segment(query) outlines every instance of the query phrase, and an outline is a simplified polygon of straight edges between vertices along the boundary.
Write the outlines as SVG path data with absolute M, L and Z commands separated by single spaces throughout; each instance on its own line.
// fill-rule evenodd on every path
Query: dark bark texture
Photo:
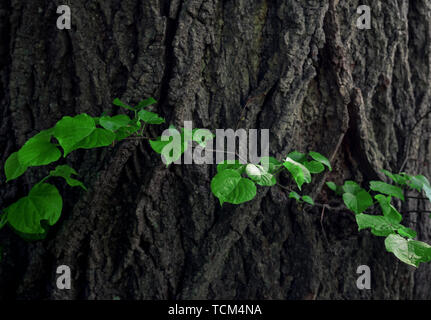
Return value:
M 431 5 L 429 0 L 329 0 L 99 0 L 48 1 L 1 0 L 0 5 L 0 163 L 2 167 L 7 157 L 38 131 L 51 127 L 63 116 L 83 113 L 98 116 L 105 110 L 114 114 L 123 112 L 111 104 L 115 96 L 131 104 L 153 95 L 159 102 L 154 109 L 175 126 L 192 119 L 195 128 L 270 128 L 270 154 L 280 159 L 292 150 L 321 152 L 332 160 L 334 169 L 330 174 L 320 175 L 304 191 L 321 203 L 340 204 L 324 185 L 326 178 L 339 183 L 347 179 L 365 182 L 382 177 L 381 168 L 430 176 L 431 120 L 426 114 L 430 107 L 431 47 Z M 0 233 L 5 255 L 0 267 L 0 299 L 393 299 L 430 299 L 431 264 L 423 264 L 417 269 L 407 266 L 385 251 L 383 239 L 371 235 L 368 231 L 358 232 L 353 215 L 346 211 L 327 211 L 321 218 L 321 208 L 301 207 L 288 198 L 288 192 L 278 187 L 261 188 L 253 201 L 238 206 L 220 205 L 210 191 L 210 182 L 215 173 L 214 165 L 173 165 L 167 168 L 145 142 L 128 140 L 113 147 L 72 153 L 67 162 L 79 172 L 89 192 L 61 187 L 65 202 L 61 220 L 43 241 L 26 242 L 5 227 Z M 33 168 L 17 180 L 0 186 L 0 208 L 7 206 L 28 192 L 32 185 L 47 173 L 48 168 Z M 431 243 L 431 221 L 425 213 L 404 213 L 404 221 L 418 232 L 418 239 Z M 56 267 L 63 264 L 70 265 L 72 272 L 72 290 L 56 289 Z M 58 30 L 56 8 L 62 4 L 69 4 L 72 11 L 72 30 Z M 356 27 L 357 7 L 363 3 L 372 9 L 372 30 L 361 30 Z M 358 290 L 356 268 L 364 264 L 370 266 L 372 273 L 372 290 Z M 401 206 L 403 212 L 426 208 L 422 201 L 411 199 Z M 161 133 L 160 128 L 149 128 L 145 134 L 154 136 Z

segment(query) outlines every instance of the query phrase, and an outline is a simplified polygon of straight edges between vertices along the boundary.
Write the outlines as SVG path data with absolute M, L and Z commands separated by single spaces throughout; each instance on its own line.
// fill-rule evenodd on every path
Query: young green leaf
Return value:
M 404 198 L 402 189 L 396 186 L 392 185 L 379 181 L 371 181 L 370 184 L 370 189 L 377 192 L 380 192 L 387 195 L 394 196 L 404 201 Z
M 350 193 L 354 195 L 363 189 L 354 181 L 346 180 L 348 181 L 345 181 L 343 186 L 342 187 L 343 191 L 346 193 Z
M 362 213 L 355 215 L 356 221 L 358 225 L 360 231 L 364 229 L 371 228 L 371 233 L 377 236 L 387 236 L 396 232 L 401 226 L 400 224 L 395 222 L 384 216 L 378 215 L 370 215 Z
M 337 191 L 337 186 L 334 182 L 328 181 L 330 182 L 326 182 L 326 184 L 328 187 L 330 189 L 335 192 Z
M 274 173 L 281 167 L 283 166 L 282 162 L 278 161 L 276 158 L 272 157 L 262 157 L 260 160 L 260 164 L 264 167 L 266 171 L 273 174 Z
M 50 171 L 50 176 L 57 177 L 61 177 L 65 179 L 68 185 L 73 187 L 78 186 L 85 190 L 87 190 L 87 189 L 82 182 L 73 178 L 72 179 L 72 175 L 78 175 L 76 171 L 74 169 L 67 165 L 60 165 L 55 168 L 55 170 Z
M 165 119 L 161 118 L 158 114 L 144 110 L 140 110 L 138 114 L 138 118 L 146 123 L 151 124 L 161 124 L 165 122 Z
M 64 151 L 64 157 L 72 151 L 76 149 L 76 145 L 95 131 L 96 128 L 95 123 L 93 118 L 84 113 L 73 117 L 66 116 L 61 119 L 56 125 L 54 129 L 54 135 L 59 142 Z
M 246 172 L 250 179 L 257 183 L 258 185 L 265 186 L 272 186 L 276 184 L 276 180 L 274 176 L 266 171 L 265 170 L 263 166 L 251 164 L 247 164 L 246 168 Z
M 352 211 L 356 214 L 362 213 L 363 212 L 371 206 L 373 205 L 373 201 L 370 195 L 367 191 L 363 190 L 361 190 L 355 194 L 349 193 L 344 193 L 343 196 L 343 200 L 346 206 Z
M 409 176 L 408 180 L 406 183 L 410 188 L 415 189 L 419 192 L 421 192 L 423 188 L 424 185 L 429 186 L 430 186 L 428 179 L 424 176 L 422 175 L 418 175 L 416 176 Z
M 120 99 L 116 98 L 115 98 L 113 102 L 114 105 L 124 108 L 128 110 L 135 111 L 135 109 L 121 101 Z
M 301 201 L 301 197 L 297 192 L 293 191 L 289 193 L 289 198 L 292 198 L 299 202 Z
M 309 154 L 311 157 L 312 158 L 317 161 L 328 167 L 329 170 L 332 171 L 332 169 L 331 165 L 329 161 L 326 157 L 321 154 L 316 152 L 310 151 Z
M 400 226 L 397 230 L 397 231 L 401 236 L 406 237 L 412 239 L 414 239 L 417 235 L 417 233 L 413 230 L 402 225 L 400 225 Z
M 20 199 L 8 207 L 4 210 L 7 214 L 7 220 L 10 226 L 19 232 L 26 234 L 42 234 L 46 231 L 41 227 L 41 221 L 46 220 L 51 227 L 57 222 L 60 216 L 62 208 L 62 199 L 56 187 L 50 184 L 44 183 L 39 183 L 31 189 L 29 195 Z
M 120 141 L 132 135 L 138 131 L 140 127 L 140 126 L 132 122 L 127 125 L 127 126 L 119 128 L 115 133 L 115 139 L 118 141 Z
M 126 115 L 120 114 L 122 115 L 117 115 L 112 117 L 108 116 L 101 117 L 99 121 L 100 126 L 101 126 L 106 129 L 111 131 L 114 132 L 123 127 L 125 127 L 129 125 L 131 121 L 131 119 Z
M 309 196 L 306 195 L 302 196 L 303 201 L 311 205 L 314 205 L 314 201 L 313 200 L 310 196 Z
M 405 263 L 417 267 L 422 263 L 431 261 L 431 246 L 423 242 L 418 241 L 409 239 L 409 241 L 398 235 L 394 234 L 390 234 L 385 240 L 385 245 L 388 252 L 392 252 L 396 257 Z
M 47 164 L 57 161 L 61 156 L 61 152 L 55 145 L 50 142 L 52 135 L 52 129 L 42 131 L 31 138 L 25 143 L 23 147 L 19 150 L 17 155 L 19 164 L 24 167 L 48 165 Z
M 390 220 L 398 223 L 402 221 L 402 217 L 400 213 L 391 205 L 391 198 L 390 196 L 386 197 L 383 195 L 379 194 L 374 197 L 378 200 L 383 212 L 383 215 L 389 218 Z
M 317 174 L 322 172 L 325 170 L 323 164 L 317 161 L 309 161 L 311 162 L 306 161 L 302 164 L 313 174 Z
M 246 202 L 251 200 L 255 197 L 256 193 L 256 187 L 254 183 L 250 180 L 242 177 L 236 170 L 227 169 L 220 172 L 212 179 L 211 184 L 211 189 L 213 193 L 219 200 L 221 205 L 226 202 L 233 204 L 238 204 Z
M 293 178 L 297 184 L 300 191 L 303 184 L 304 183 L 310 183 L 311 181 L 311 175 L 309 171 L 306 167 L 299 163 L 288 157 L 287 157 L 285 162 L 283 164 L 291 174 Z
M 302 164 L 305 160 L 306 162 L 306 155 L 303 153 L 299 152 L 295 150 L 288 154 L 287 157 L 293 160 Z
M 391 179 L 397 184 L 401 185 L 405 185 L 408 178 L 404 175 L 406 174 L 395 174 L 383 169 L 382 172 Z
M 136 109 L 142 109 L 154 104 L 158 102 L 153 98 L 151 97 L 147 99 L 145 99 L 139 102 L 138 107 L 137 105 Z
M 13 152 L 8 158 L 5 163 L 4 168 L 5 173 L 6 177 L 6 182 L 13 180 L 17 178 L 22 175 L 26 171 L 28 167 L 27 166 L 23 166 L 19 161 L 18 156 L 18 152 Z

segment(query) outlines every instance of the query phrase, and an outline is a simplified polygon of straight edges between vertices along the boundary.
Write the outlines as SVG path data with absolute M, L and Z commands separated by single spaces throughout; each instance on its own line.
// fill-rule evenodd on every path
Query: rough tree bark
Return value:
M 346 179 L 368 181 L 381 176 L 380 169 L 398 170 L 404 165 L 407 172 L 431 175 L 429 163 L 431 120 L 425 115 L 430 106 L 431 49 L 430 4 L 428 0 L 345 1 L 289 0 L 109 0 L 49 2 L 44 1 L 2 0 L 0 4 L 0 129 L 1 167 L 8 156 L 39 130 L 50 127 L 63 116 L 85 112 L 95 116 L 105 111 L 122 112 L 110 104 L 115 96 L 133 104 L 150 95 L 159 100 L 156 110 L 172 124 L 181 125 L 184 120 L 193 120 L 194 126 L 211 129 L 231 128 L 271 128 L 271 155 L 281 158 L 294 148 L 302 151 L 315 150 L 329 156 L 334 164 L 333 173 L 320 177 L 305 190 L 320 202 L 336 204 L 336 200 L 323 185 L 326 177 L 339 183 Z M 318 299 L 373 298 L 430 299 L 431 263 L 416 269 L 406 266 L 384 250 L 383 240 L 365 232 L 358 233 L 354 218 L 349 212 L 326 212 L 321 223 L 320 208 L 301 208 L 288 199 L 286 191 L 277 187 L 260 189 L 257 199 L 240 206 L 220 206 L 208 189 L 216 167 L 199 165 L 175 165 L 167 168 L 145 143 L 126 141 L 112 148 L 74 152 L 69 163 L 79 171 L 89 189 L 88 193 L 63 187 L 65 206 L 61 220 L 44 241 L 27 243 L 5 228 L 0 236 L 5 252 L 4 260 L 0 265 L 0 298 L 16 299 L 179 299 L 235 299 Z M 15 201 L 46 173 L 45 168 L 31 170 L 16 181 L 0 185 L 0 208 Z M 431 222 L 426 214 L 408 213 L 403 218 L 418 231 L 419 240 L 431 242 Z M 70 265 L 73 275 L 72 291 L 59 291 L 55 285 L 55 269 L 62 264 Z M 68 3 L 72 10 L 72 30 L 56 30 L 56 7 Z M 356 287 L 356 268 L 363 263 L 372 269 L 372 290 L 359 291 Z M 357 8 L 362 3 L 372 8 L 372 30 L 356 29 Z M 410 200 L 401 208 L 405 211 L 425 207 L 422 202 Z M 156 129 L 150 129 L 148 135 L 160 134 Z

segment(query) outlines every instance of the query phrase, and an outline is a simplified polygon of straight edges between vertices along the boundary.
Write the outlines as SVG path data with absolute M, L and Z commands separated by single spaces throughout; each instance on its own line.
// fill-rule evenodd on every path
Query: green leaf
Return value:
M 309 161 L 311 162 L 306 161 L 302 164 L 313 174 L 317 174 L 322 172 L 325 170 L 324 165 L 317 161 Z
M 289 198 L 292 198 L 298 201 L 299 202 L 301 201 L 301 197 L 297 192 L 293 191 L 289 193 Z
M 337 185 L 333 182 L 327 182 L 326 184 L 328 187 L 329 188 L 333 191 L 338 195 L 342 195 L 344 192 L 343 186 L 339 186 Z
M 321 154 L 316 152 L 310 151 L 309 154 L 311 157 L 312 158 L 317 161 L 328 167 L 331 172 L 332 170 L 332 169 L 331 165 L 329 161 L 326 157 Z
M 115 133 L 115 139 L 118 141 L 120 141 L 132 135 L 138 131 L 140 127 L 140 126 L 131 122 L 128 126 L 122 127 L 118 129 Z
M 337 185 L 333 182 L 329 182 L 331 181 L 327 182 L 326 181 L 326 185 L 328 186 L 328 188 L 335 192 L 337 191 Z
M 309 171 L 306 167 L 292 159 L 288 157 L 287 157 L 285 162 L 283 164 L 291 174 L 293 178 L 297 184 L 300 191 L 303 184 L 304 183 L 310 183 L 311 181 L 311 175 Z
M 263 166 L 251 164 L 247 164 L 246 168 L 246 172 L 250 179 L 254 181 L 259 185 L 264 186 L 271 186 L 275 185 L 277 181 L 276 180 L 274 176 L 266 171 Z
M 404 198 L 402 189 L 396 186 L 392 185 L 379 181 L 371 181 L 370 184 L 370 188 L 371 190 L 392 196 L 394 196 L 404 201 Z
M 355 194 L 349 193 L 344 193 L 343 196 L 343 200 L 346 206 L 352 211 L 357 214 L 361 213 L 373 205 L 373 201 L 370 195 L 367 191 L 363 190 L 360 190 L 359 192 Z
M 238 171 L 238 173 L 242 174 L 245 170 L 246 165 L 241 163 L 239 160 L 225 160 L 217 165 L 217 172 L 221 172 L 228 169 Z
M 117 115 L 112 117 L 108 116 L 101 117 L 99 121 L 100 126 L 101 126 L 106 129 L 114 132 L 123 127 L 124 127 L 128 126 L 131 121 L 131 119 L 126 115 Z
M 177 160 L 180 159 L 181 155 L 186 151 L 188 147 L 188 143 L 184 143 L 184 134 L 180 132 L 174 128 L 169 129 L 169 134 L 167 134 L 154 140 L 149 141 L 151 146 L 154 151 L 162 155 L 164 163 L 168 166 L 168 165 Z M 166 139 L 168 141 L 162 141 Z
M 165 119 L 161 118 L 158 114 L 145 110 L 141 110 L 138 114 L 138 118 L 146 123 L 151 124 L 160 124 L 165 122 Z
M 64 151 L 64 157 L 72 151 L 76 149 L 76 145 L 95 131 L 96 128 L 95 123 L 93 118 L 84 113 L 73 117 L 66 116 L 61 119 L 56 125 L 54 129 L 54 135 L 57 139 L 62 147 Z
M 413 239 L 417 236 L 417 233 L 413 230 L 402 225 L 401 224 L 397 231 L 400 235 L 408 238 Z
M 120 99 L 116 98 L 115 98 L 113 102 L 114 105 L 124 108 L 128 110 L 135 111 L 135 109 L 128 105 L 122 102 Z
M 74 169 L 67 165 L 60 165 L 55 168 L 55 170 L 50 171 L 50 176 L 57 177 L 61 177 L 65 179 L 68 185 L 73 187 L 78 186 L 84 189 L 84 190 L 88 190 L 87 189 L 82 182 L 71 177 L 73 175 L 78 175 L 76 171 Z
M 417 236 L 415 231 L 400 224 L 402 217 L 400 213 L 390 204 L 390 197 L 386 197 L 382 195 L 378 195 L 376 196 L 383 210 L 383 215 L 368 215 L 362 214 L 355 216 L 360 230 L 367 228 L 371 228 L 372 233 L 378 236 L 387 236 L 392 233 L 397 232 L 401 235 L 406 237 L 413 238 Z
M 372 235 L 381 236 L 387 236 L 394 233 L 396 231 L 402 226 L 398 223 L 394 221 L 392 221 L 387 217 L 380 215 L 370 215 L 361 213 L 356 215 L 355 216 L 359 229 L 359 231 L 367 228 L 371 228 Z
M 419 192 L 421 192 L 423 188 L 424 185 L 428 186 L 430 185 L 428 180 L 425 176 L 421 175 L 416 175 L 418 176 L 409 176 L 409 178 L 407 182 L 406 183 L 410 188 L 415 189 Z
M 78 144 L 74 145 L 73 150 L 76 150 L 81 148 L 84 149 L 89 149 L 108 146 L 112 144 L 116 138 L 116 134 L 111 131 L 104 129 L 100 128 L 96 128 L 91 134 L 82 140 L 77 143 Z
M 140 101 L 137 107 L 136 108 L 136 109 L 140 109 L 145 108 L 149 106 L 157 103 L 157 102 L 154 98 L 150 97 L 150 98 Z
M 270 173 L 275 173 L 283 164 L 275 158 L 273 157 L 262 157 L 260 160 L 260 164 Z
M 389 218 L 390 220 L 398 223 L 402 221 L 402 217 L 400 213 L 391 205 L 391 198 L 390 196 L 386 197 L 380 194 L 375 196 L 375 197 L 378 201 L 382 209 L 383 213 L 383 215 Z
M 17 155 L 19 164 L 23 167 L 48 165 L 48 164 L 58 160 L 61 156 L 61 152 L 55 145 L 50 142 L 52 134 L 52 129 L 42 131 L 31 138 L 25 143 L 23 147 L 19 150 Z
M 385 240 L 385 245 L 388 252 L 392 252 L 396 257 L 405 263 L 413 266 L 418 267 L 420 263 L 428 262 L 431 261 L 431 246 L 423 242 L 418 241 L 414 240 L 407 240 L 401 236 L 394 234 L 390 234 Z
M 8 207 L 4 210 L 7 214 L 7 220 L 11 227 L 12 227 L 19 232 L 27 234 L 42 234 L 46 231 L 41 227 L 41 221 L 46 220 L 51 227 L 57 222 L 61 214 L 62 206 L 62 199 L 56 187 L 50 184 L 44 183 L 40 183 L 33 187 L 28 196 L 22 198 Z
M 22 175 L 26 171 L 28 167 L 26 166 L 21 165 L 18 158 L 18 152 L 13 152 L 8 158 L 5 163 L 4 168 L 5 174 L 7 179 L 6 182 L 13 180 L 17 178 Z
M 211 184 L 211 189 L 213 193 L 219 200 L 221 205 L 226 202 L 228 203 L 237 204 L 243 203 L 251 200 L 255 197 L 256 193 L 256 187 L 254 183 L 250 180 L 242 177 L 236 170 L 227 169 L 220 172 L 212 179 Z
M 303 153 L 299 152 L 295 150 L 288 154 L 287 157 L 293 160 L 302 164 L 305 160 L 306 162 L 306 155 Z
M 150 145 L 151 147 L 156 153 L 161 154 L 165 146 L 166 146 L 173 141 L 173 137 L 169 137 L 169 140 L 167 141 L 162 141 L 160 136 L 154 140 L 149 140 Z
M 311 205 L 314 205 L 314 201 L 313 200 L 310 196 L 309 196 L 306 195 L 302 196 L 303 201 Z
M 408 178 L 404 175 L 400 174 L 395 174 L 383 169 L 382 172 L 396 183 L 400 185 L 405 185 Z
M 343 191 L 347 193 L 350 193 L 354 195 L 363 189 L 354 181 L 346 180 L 348 181 L 345 181 L 343 186 L 342 187 Z

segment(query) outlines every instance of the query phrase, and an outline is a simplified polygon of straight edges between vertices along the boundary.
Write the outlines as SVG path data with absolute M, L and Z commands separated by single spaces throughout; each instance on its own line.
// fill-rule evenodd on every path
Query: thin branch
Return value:
M 220 152 L 228 154 L 231 154 L 236 156 L 245 163 L 248 163 L 247 159 L 242 158 L 238 153 L 234 152 L 226 151 L 222 150 L 212 149 L 202 148 L 203 151 L 204 149 L 206 153 L 206 151 L 213 152 Z

